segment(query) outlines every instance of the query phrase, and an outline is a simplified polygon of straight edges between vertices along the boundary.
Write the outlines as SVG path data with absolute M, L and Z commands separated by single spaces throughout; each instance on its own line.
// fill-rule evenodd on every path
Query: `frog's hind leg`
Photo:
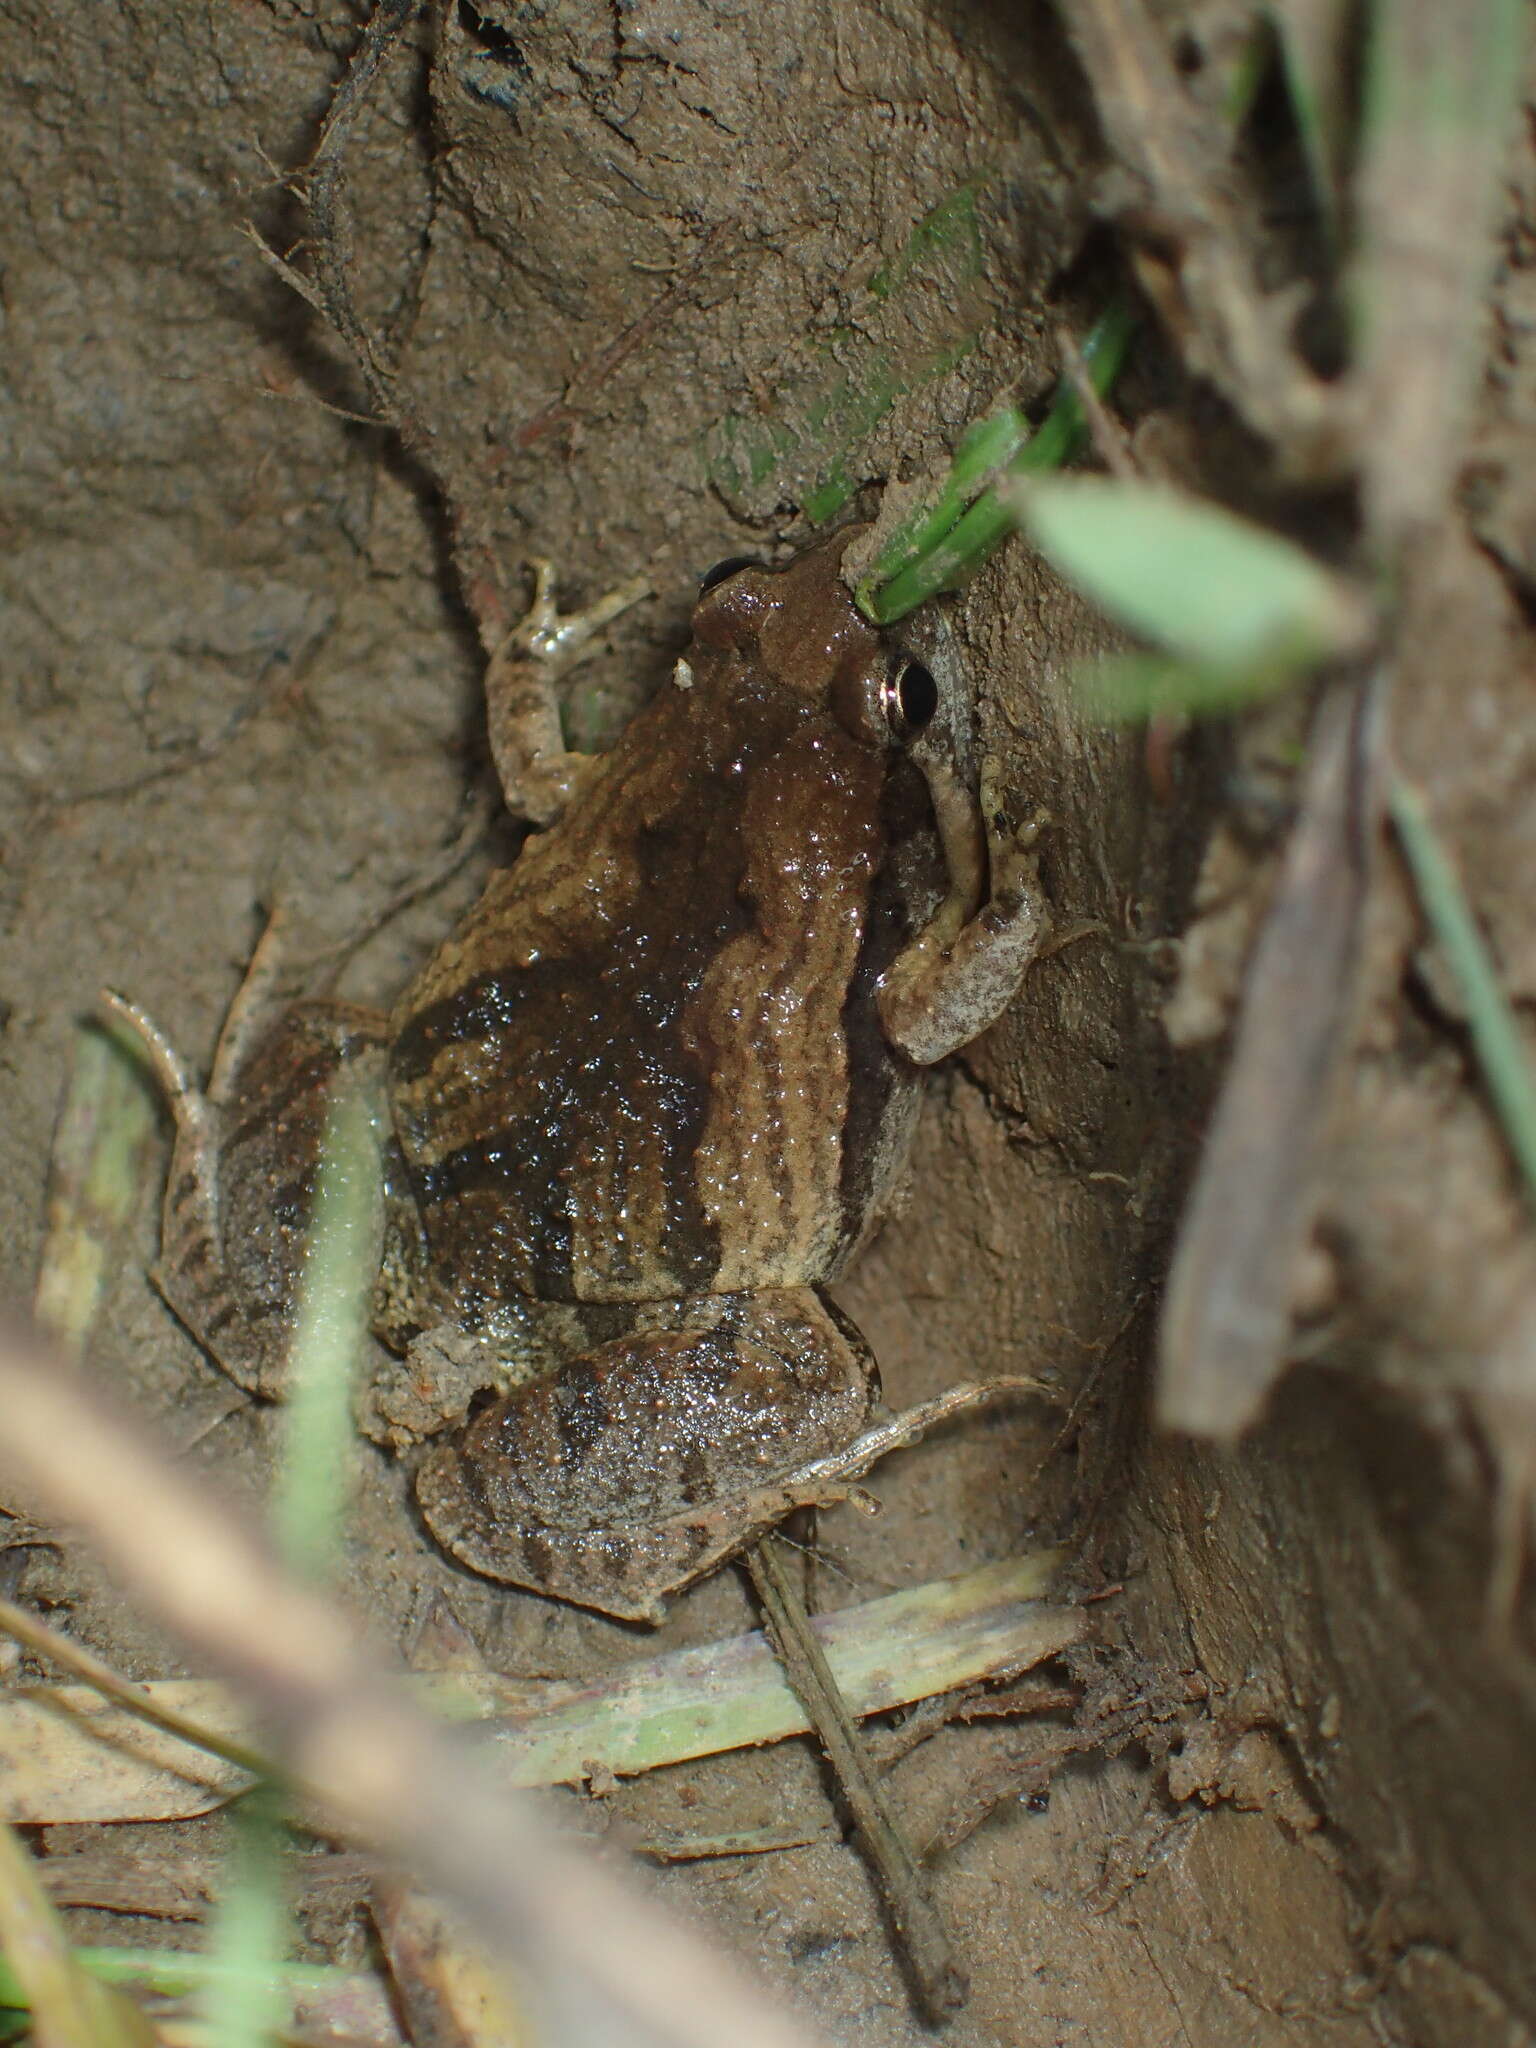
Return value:
M 369 1065 L 381 1066 L 382 1020 L 375 1013 L 343 1005 L 298 1004 L 273 1021 L 270 1014 L 276 973 L 276 920 L 270 923 L 222 1028 L 208 1090 L 199 1089 L 173 1046 L 143 1009 L 112 991 L 103 992 L 102 1003 L 135 1036 L 171 1110 L 175 1135 L 162 1212 L 160 1254 L 151 1276 L 159 1292 L 190 1333 L 238 1386 L 264 1397 L 279 1395 L 286 1375 L 290 1318 L 312 1201 L 329 1086 L 344 1064 L 373 1086 Z
M 417 1473 L 417 1494 L 428 1528 L 451 1555 L 486 1576 L 628 1619 L 660 1620 L 667 1597 L 710 1572 L 798 1507 L 832 1495 L 819 1481 L 807 1489 L 783 1482 L 809 1458 L 834 1457 L 860 1436 L 875 1383 L 873 1363 L 858 1332 L 809 1289 L 691 1300 L 671 1306 L 665 1328 L 651 1327 L 597 1345 L 547 1378 L 511 1392 L 475 1417 L 456 1440 L 430 1452 Z

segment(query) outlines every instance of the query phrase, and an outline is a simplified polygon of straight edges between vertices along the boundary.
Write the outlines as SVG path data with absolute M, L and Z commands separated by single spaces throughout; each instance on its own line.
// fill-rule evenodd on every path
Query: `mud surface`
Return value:
M 150 5 L 63 10 L 0 0 L 7 166 L 3 689 L 0 1210 L 10 1294 L 31 1287 L 52 1124 L 77 1024 L 103 982 L 132 992 L 201 1071 L 269 905 L 294 908 L 293 986 L 435 861 L 491 786 L 479 729 L 477 617 L 517 616 L 528 555 L 550 556 L 572 601 L 644 571 L 654 590 L 578 678 L 572 733 L 599 743 L 667 673 L 698 575 L 720 556 L 775 552 L 853 492 L 920 479 L 1005 387 L 1034 398 L 1051 382 L 1058 322 L 1084 328 L 1104 289 L 1089 260 L 1092 121 L 1046 9 L 929 4 L 455 6 L 419 31 L 368 102 L 346 158 L 357 298 L 432 457 L 408 458 L 376 427 L 346 351 L 258 256 L 246 228 L 287 250 L 304 226 L 282 171 L 302 163 L 358 31 L 350 5 Z M 1045 1373 L 1068 1404 L 959 1425 L 880 1470 L 881 1517 L 824 1516 L 817 1595 L 830 1606 L 1068 1535 L 1094 1578 L 1130 1587 L 1100 1607 L 1105 1648 L 1077 1672 L 1141 1737 L 1041 1775 L 1062 1723 L 949 1729 L 897 1767 L 895 1790 L 920 1842 L 965 1835 L 935 1866 L 974 1989 L 954 2043 L 1522 2041 L 1536 2002 L 1523 1796 L 1530 1664 L 1484 1629 L 1495 1413 L 1476 1361 L 1529 1322 L 1530 1240 L 1401 889 L 1382 899 L 1371 1013 L 1330 1169 L 1326 1283 L 1312 1348 L 1357 1377 L 1303 1377 L 1253 1445 L 1224 1462 L 1142 1442 L 1144 1354 L 1208 1069 L 1162 1036 L 1164 940 L 1184 923 L 1200 857 L 1215 750 L 1190 740 L 1165 787 L 1140 736 L 1082 729 L 1064 707 L 1061 676 L 1103 631 L 1016 546 L 980 575 L 953 614 L 977 675 L 984 740 L 1025 802 L 1050 809 L 1044 880 L 1069 943 L 1040 966 L 1004 1024 L 934 1083 L 905 1200 L 838 1297 L 872 1340 L 893 1406 L 989 1370 Z M 1462 540 L 1424 596 L 1422 665 L 1405 692 L 1403 745 L 1446 807 L 1516 996 L 1531 995 L 1529 587 L 1527 226 L 1513 227 L 1502 289 L 1504 348 L 1473 511 L 1491 555 Z M 655 1881 L 846 2042 L 921 2039 L 856 1852 L 840 1839 L 779 1855 L 677 1866 Z M 449 1566 L 414 1525 L 399 1469 L 370 1448 L 349 1561 L 349 1597 L 407 1649 L 438 1594 L 493 1668 L 565 1675 L 750 1625 L 748 1594 L 730 1571 L 679 1603 L 658 1638 L 487 1585 Z M 156 1233 L 150 1191 L 97 1347 L 97 1366 L 233 1497 L 260 1493 L 274 1433 L 174 1325 L 143 1277 Z M 810 1747 L 792 1744 L 623 1786 L 610 1801 L 623 1831 L 718 1834 L 831 1810 Z M 497 825 L 462 866 L 346 959 L 342 993 L 387 1002 L 517 840 Z M 74 1554 L 20 1553 L 20 1594 L 135 1674 L 181 1669 Z M 146 1868 L 211 1855 L 212 1823 L 119 1839 Z M 81 1910 L 82 1939 L 183 1940 L 173 1922 Z M 315 1910 L 314 1953 L 355 1951 L 356 1918 Z M 1145 415 L 1163 397 L 1154 348 L 1126 396 Z M 1216 950 L 1203 997 L 1219 1022 L 1236 971 Z M 58 1828 L 51 1855 L 91 1845 Z

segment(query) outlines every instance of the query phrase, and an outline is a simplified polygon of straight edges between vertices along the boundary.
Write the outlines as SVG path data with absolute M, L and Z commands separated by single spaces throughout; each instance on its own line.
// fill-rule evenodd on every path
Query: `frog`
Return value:
M 402 1364 L 392 1407 L 398 1449 L 420 1440 L 414 1495 L 426 1528 L 451 1558 L 481 1576 L 626 1620 L 656 1622 L 669 1601 L 803 1505 L 840 1497 L 892 1437 L 876 1419 L 879 1371 L 864 1337 L 827 1292 L 882 1223 L 906 1167 L 926 1071 L 1000 1019 L 1051 930 L 1036 867 L 1043 812 L 1015 818 L 992 762 L 977 763 L 970 689 L 943 622 L 899 637 L 866 621 L 842 573 L 855 528 L 842 528 L 778 566 L 735 558 L 702 580 L 685 653 L 604 754 L 567 747 L 560 704 L 565 677 L 633 592 L 563 615 L 541 565 L 530 612 L 489 661 L 485 692 L 491 753 L 507 802 L 533 830 L 387 1012 L 313 999 L 270 1012 L 278 970 L 263 940 L 200 1089 L 144 1011 L 112 996 L 161 1078 L 176 1125 L 155 1280 L 174 1312 L 236 1384 L 264 1398 L 280 1395 L 328 1100 L 341 1081 L 366 1101 L 382 1158 L 368 1229 L 373 1331 Z

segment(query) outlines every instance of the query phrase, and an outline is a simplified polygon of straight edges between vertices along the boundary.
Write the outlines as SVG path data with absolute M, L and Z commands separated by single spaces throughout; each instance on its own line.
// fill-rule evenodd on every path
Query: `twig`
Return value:
M 383 427 L 389 424 L 374 415 L 338 405 L 309 390 L 280 388 L 239 377 L 220 377 L 209 374 L 190 375 L 160 373 L 154 380 L 177 385 L 195 385 L 200 388 L 218 387 L 254 401 L 279 403 L 309 408 L 346 423 L 366 427 Z M 255 244 L 264 257 L 279 267 L 285 282 L 292 282 L 300 273 L 288 274 L 288 269 L 260 237 L 254 236 Z M 245 224 L 244 232 L 251 234 L 250 224 Z M 309 280 L 300 280 L 306 287 Z
M 260 1751 L 210 1728 L 154 1696 L 76 1642 L 55 1632 L 29 1611 L 0 1596 L 0 1628 L 36 1656 L 67 1670 L 105 1697 L 150 1724 L 258 1778 L 272 1777 L 274 1765 Z
M 378 0 L 324 119 L 303 189 L 312 229 L 313 279 L 307 278 L 249 228 L 265 262 L 322 315 L 350 351 L 380 422 L 393 428 L 406 454 L 422 467 L 448 509 L 454 559 L 464 599 L 488 654 L 501 644 L 510 623 L 495 556 L 485 536 L 457 498 L 441 468 L 431 427 L 417 412 L 358 311 L 350 283 L 355 241 L 345 193 L 345 149 L 374 84 L 418 13 L 423 0 Z
M 729 216 L 712 227 L 691 259 L 684 265 L 663 292 L 609 342 L 575 367 L 562 397 L 545 406 L 512 435 L 513 445 L 523 451 L 556 427 L 574 424 L 580 416 L 576 408 L 579 394 L 598 389 L 685 300 L 700 273 L 729 234 L 735 231 L 735 223 Z
M 1069 327 L 1062 323 L 1056 330 L 1057 344 L 1061 354 L 1064 376 L 1078 400 L 1089 434 L 1091 446 L 1108 471 L 1119 479 L 1134 478 L 1138 471 L 1124 431 L 1109 412 L 1096 387 L 1076 338 Z
M 1337 472 L 1350 451 L 1338 400 L 1293 354 L 1286 340 L 1295 308 L 1263 293 L 1227 195 L 1229 140 L 1217 117 L 1199 107 L 1178 78 L 1165 34 L 1142 0 L 1061 0 L 1061 13 L 1092 87 L 1109 145 L 1142 188 L 1143 207 L 1122 209 L 1122 223 L 1138 240 L 1137 275 L 1194 371 L 1209 378 L 1256 431 L 1275 444 L 1295 471 L 1320 479 Z
M 251 222 L 244 222 L 240 230 L 252 244 L 261 259 L 282 282 L 323 318 L 329 319 L 329 309 L 317 284 L 272 247 Z
M 261 689 L 266 677 L 265 671 L 244 700 L 216 733 L 175 749 L 167 760 L 109 781 L 47 795 L 44 800 L 53 811 L 93 803 L 120 799 L 214 761 L 269 701 Z
M 782 1824 L 709 1836 L 686 1836 L 674 1835 L 646 1837 L 634 1845 L 637 1852 L 658 1863 L 668 1864 L 780 1854 L 793 1849 L 842 1839 L 839 1823 L 826 1818 L 819 1824 Z
M 316 230 L 314 253 L 316 277 L 325 314 L 352 351 L 372 400 L 414 448 L 424 437 L 418 423 L 407 414 L 354 303 L 348 273 L 353 251 L 350 217 L 344 203 L 344 152 L 354 125 L 381 70 L 417 14 L 419 0 L 378 0 L 347 70 L 332 99 L 313 154 L 306 192 L 307 209 Z
M 858 1735 L 806 1613 L 785 1572 L 775 1538 L 767 1536 L 743 1553 L 769 1632 L 789 1678 L 816 1731 L 884 1897 L 895 1938 L 927 2017 L 937 2023 L 965 2003 L 966 1984 L 921 1870 L 883 1790 L 872 1775 Z

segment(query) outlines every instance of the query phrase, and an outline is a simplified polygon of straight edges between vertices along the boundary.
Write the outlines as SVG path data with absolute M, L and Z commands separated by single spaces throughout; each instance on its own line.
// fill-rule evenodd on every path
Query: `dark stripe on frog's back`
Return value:
M 343 1070 L 363 1093 L 374 1096 L 380 1084 L 385 1023 L 380 1014 L 348 1005 L 315 1002 L 290 1005 L 255 1043 L 236 1071 L 228 1092 L 231 1109 L 221 1121 L 219 1171 L 221 1233 L 226 1248 L 237 1245 L 248 1314 L 287 1314 L 295 1300 L 305 1241 L 310 1224 L 331 1095 Z
M 741 782 L 727 767 L 778 742 L 787 708 L 744 699 L 732 724 L 691 735 L 683 692 L 669 691 L 635 723 L 562 825 L 532 841 L 515 869 L 486 892 L 506 922 L 474 948 L 487 964 L 460 988 L 416 1005 L 442 979 L 430 967 L 397 1009 L 390 1082 L 396 1122 L 418 1191 L 438 1282 L 447 1290 L 596 1300 L 709 1290 L 718 1269 L 718 1239 L 696 1200 L 692 1160 L 711 1101 L 707 1054 L 679 1030 L 680 1016 L 722 945 L 751 921 L 737 888 L 743 869 Z M 610 1203 L 647 1210 L 645 1236 L 626 1246 L 615 1216 L 610 1249 L 595 1258 L 577 1259 L 572 1220 L 606 1190 Z M 543 955 L 528 967 L 506 959 L 533 940 Z M 607 894 L 595 904 L 588 879 L 602 871 Z

